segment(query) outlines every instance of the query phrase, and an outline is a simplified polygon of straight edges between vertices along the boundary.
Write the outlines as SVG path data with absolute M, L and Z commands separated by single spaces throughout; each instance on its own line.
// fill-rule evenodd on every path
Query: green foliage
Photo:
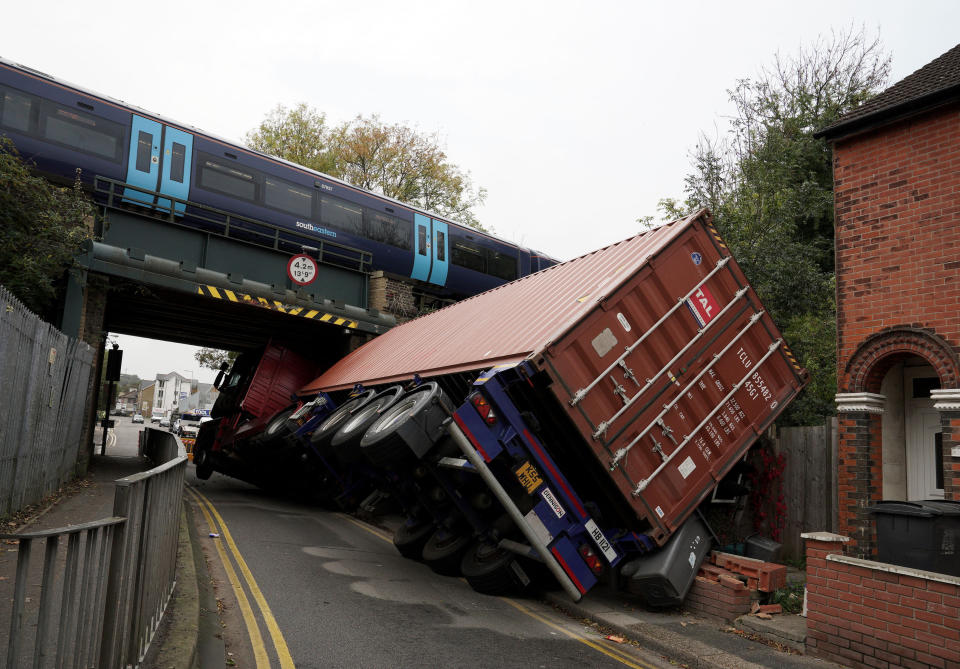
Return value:
M 220 370 L 222 364 L 226 362 L 229 367 L 236 359 L 239 353 L 232 351 L 227 351 L 210 348 L 200 348 L 193 355 L 201 367 L 214 370 Z
M 39 314 L 45 314 L 56 298 L 56 286 L 71 267 L 83 241 L 91 236 L 94 208 L 82 192 L 78 182 L 72 189 L 53 186 L 46 180 L 31 174 L 29 166 L 24 163 L 9 139 L 0 136 L 0 283 L 12 292 L 30 309 Z
M 692 155 L 692 172 L 685 178 L 685 202 L 663 199 L 660 208 L 671 219 L 706 206 L 712 210 L 715 223 L 747 277 L 801 362 L 811 374 L 811 381 L 804 393 L 785 411 L 781 424 L 819 424 L 832 410 L 836 384 L 832 151 L 828 143 L 813 134 L 883 89 L 891 63 L 877 39 L 871 41 L 851 28 L 787 58 L 775 57 L 773 69 L 763 69 L 757 78 L 740 80 L 728 94 L 736 110 L 727 138 L 714 140 L 701 136 Z
M 784 613 L 796 614 L 802 612 L 805 586 L 803 583 L 794 583 L 775 591 L 770 595 L 769 604 L 780 604 Z
M 258 150 L 326 173 L 363 188 L 415 205 L 478 229 L 484 230 L 473 210 L 485 200 L 486 190 L 473 187 L 470 175 L 449 162 L 436 134 L 424 135 L 405 125 L 384 123 L 375 115 L 369 117 L 357 116 L 354 120 L 331 128 L 326 125 L 326 116 L 302 103 L 290 110 L 280 105 L 253 131 L 246 135 L 248 145 Z

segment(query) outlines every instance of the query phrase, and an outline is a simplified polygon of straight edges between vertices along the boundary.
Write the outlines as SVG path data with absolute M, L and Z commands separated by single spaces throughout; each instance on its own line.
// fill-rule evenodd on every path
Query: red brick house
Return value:
M 960 500 L 960 216 L 960 44 L 817 134 L 833 144 L 835 200 L 838 372 L 837 406 L 840 430 L 838 483 L 840 532 L 852 538 L 850 553 L 863 558 L 875 554 L 875 533 L 866 506 L 879 499 L 911 500 L 944 498 Z

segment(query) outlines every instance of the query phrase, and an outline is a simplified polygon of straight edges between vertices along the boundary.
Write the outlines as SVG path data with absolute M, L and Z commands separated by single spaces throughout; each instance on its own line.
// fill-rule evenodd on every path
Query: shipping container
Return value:
M 692 215 L 458 303 L 395 328 L 348 355 L 300 391 L 304 396 L 362 385 L 370 387 L 414 379 L 445 379 L 522 366 L 530 389 L 519 402 L 539 416 L 540 430 L 552 439 L 543 445 L 550 459 L 578 493 L 603 499 L 607 515 L 640 530 L 657 545 L 663 545 L 805 384 L 806 377 L 704 210 Z

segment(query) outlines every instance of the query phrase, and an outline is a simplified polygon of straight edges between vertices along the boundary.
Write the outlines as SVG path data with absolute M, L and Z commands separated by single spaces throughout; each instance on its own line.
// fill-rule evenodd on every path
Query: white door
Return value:
M 943 499 L 944 495 L 942 480 L 941 430 L 940 413 L 933 408 L 933 401 L 929 396 L 930 381 L 936 380 L 936 376 L 932 368 L 908 368 L 904 370 L 905 426 L 907 470 L 907 500 Z

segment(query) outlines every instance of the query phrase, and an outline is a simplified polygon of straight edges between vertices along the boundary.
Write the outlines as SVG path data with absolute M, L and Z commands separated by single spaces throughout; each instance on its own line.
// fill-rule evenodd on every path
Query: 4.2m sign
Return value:
M 318 268 L 317 261 L 307 254 L 299 254 L 291 257 L 287 266 L 287 274 L 291 281 L 298 285 L 303 286 L 310 284 L 317 278 L 318 272 Z

